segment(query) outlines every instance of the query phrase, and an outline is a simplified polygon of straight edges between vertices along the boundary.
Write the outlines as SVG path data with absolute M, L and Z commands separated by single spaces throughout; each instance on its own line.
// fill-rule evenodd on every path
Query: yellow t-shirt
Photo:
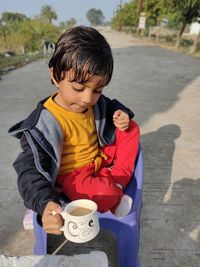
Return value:
M 69 172 L 80 167 L 87 165 L 90 163 L 95 162 L 95 167 L 96 171 L 100 166 L 101 162 L 100 150 L 99 152 L 97 135 L 94 121 L 94 117 L 92 107 L 89 108 L 86 112 L 82 113 L 77 113 L 69 111 L 63 108 L 54 102 L 53 99 L 55 95 L 53 95 L 44 103 L 44 107 L 48 109 L 58 121 L 61 127 L 63 135 L 63 147 L 61 159 L 61 163 L 60 167 L 59 174 L 64 174 Z

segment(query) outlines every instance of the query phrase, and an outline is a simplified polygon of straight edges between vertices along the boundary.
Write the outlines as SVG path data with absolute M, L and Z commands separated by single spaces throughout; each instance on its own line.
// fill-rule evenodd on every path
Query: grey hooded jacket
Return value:
M 33 210 L 42 215 L 45 207 L 49 201 L 53 201 L 62 204 L 62 200 L 66 201 L 65 195 L 63 198 L 55 189 L 54 186 L 59 169 L 61 157 L 63 141 L 62 131 L 59 124 L 52 114 L 48 110 L 44 108 L 43 103 L 49 98 L 45 98 L 39 102 L 37 108 L 24 120 L 16 124 L 9 129 L 9 133 L 20 140 L 22 151 L 13 164 L 18 176 L 18 188 L 26 207 Z M 116 100 L 112 100 L 102 95 L 93 108 L 96 128 L 100 147 L 111 144 L 115 138 L 115 128 L 112 117 L 115 111 L 119 109 L 125 111 L 131 119 L 134 115 L 131 111 Z

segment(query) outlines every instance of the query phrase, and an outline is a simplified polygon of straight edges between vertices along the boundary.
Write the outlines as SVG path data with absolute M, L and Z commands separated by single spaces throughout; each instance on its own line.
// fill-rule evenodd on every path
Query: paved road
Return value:
M 184 54 L 163 49 L 155 46 L 143 45 L 129 36 L 112 32 L 105 28 L 102 32 L 112 45 L 115 62 L 115 69 L 112 83 L 104 90 L 107 95 L 117 98 L 130 107 L 135 113 L 135 118 L 141 127 L 141 141 L 144 153 L 144 159 L 145 177 L 143 189 L 144 202 L 141 221 L 141 262 L 143 267 L 164 267 L 187 266 L 196 267 L 200 265 L 200 200 L 199 196 L 200 184 L 200 167 L 199 163 L 200 153 L 200 109 L 199 105 L 200 99 L 200 60 Z M 23 204 L 16 187 L 16 176 L 11 165 L 18 152 L 19 146 L 17 141 L 7 135 L 7 129 L 15 122 L 23 118 L 34 108 L 36 102 L 53 91 L 49 78 L 47 64 L 42 60 L 25 66 L 4 76 L 0 84 L 1 95 L 0 102 L 0 146 L 1 152 L 0 161 L 1 174 L 0 179 L 0 253 L 10 255 L 32 254 L 31 247 L 33 243 L 32 232 L 24 232 L 21 224 L 24 211 Z

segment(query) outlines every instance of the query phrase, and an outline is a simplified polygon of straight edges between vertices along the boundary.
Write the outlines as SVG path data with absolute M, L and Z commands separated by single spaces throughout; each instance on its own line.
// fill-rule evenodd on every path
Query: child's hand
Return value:
M 47 233 L 59 235 L 63 232 L 59 230 L 63 225 L 64 221 L 62 217 L 59 213 L 62 212 L 62 209 L 60 205 L 54 202 L 50 201 L 45 208 L 43 214 L 42 219 L 43 227 Z M 55 214 L 56 213 L 55 215 L 52 214 L 54 210 Z
M 121 110 L 117 110 L 117 112 L 116 110 L 113 116 L 113 120 L 114 124 L 119 130 L 123 131 L 128 129 L 129 128 L 129 124 L 130 120 L 128 114 Z

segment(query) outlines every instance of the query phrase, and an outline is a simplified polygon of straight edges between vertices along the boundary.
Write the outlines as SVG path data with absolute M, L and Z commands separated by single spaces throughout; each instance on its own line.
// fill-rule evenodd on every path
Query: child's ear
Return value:
M 50 70 L 50 76 L 52 81 L 57 88 L 59 88 L 59 83 L 55 80 L 53 72 L 53 67 L 51 67 Z

